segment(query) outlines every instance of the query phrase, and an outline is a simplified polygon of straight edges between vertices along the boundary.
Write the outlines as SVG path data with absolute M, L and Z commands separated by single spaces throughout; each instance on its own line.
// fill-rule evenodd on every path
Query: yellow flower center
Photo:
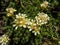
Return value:
M 18 17 L 20 18 L 16 18 L 20 21 L 21 21 L 25 18 L 20 16 Z
M 17 26 L 21 23 L 18 22 L 16 22 L 16 26 Z
M 34 31 L 37 32 L 39 30 L 37 26 L 35 28 L 34 26 Z

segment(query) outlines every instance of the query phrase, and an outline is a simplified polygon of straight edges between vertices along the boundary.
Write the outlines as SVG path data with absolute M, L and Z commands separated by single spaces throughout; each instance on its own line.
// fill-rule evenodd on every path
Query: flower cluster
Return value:
M 8 8 L 6 9 L 7 13 L 8 18 L 9 17 L 13 16 L 15 11 L 17 11 L 13 8 Z
M 4 34 L 4 36 L 3 34 L 0 38 L 0 41 L 1 45 L 6 45 L 6 43 L 10 40 L 8 36 Z
M 17 13 L 19 14 L 17 14 L 15 19 L 14 22 L 13 27 L 15 27 L 15 29 L 18 29 L 18 27 L 28 28 L 30 32 L 31 31 L 33 31 L 31 32 L 35 34 L 33 35 L 41 34 L 39 33 L 40 27 L 41 25 L 42 27 L 42 25 L 47 23 L 49 19 L 49 16 L 47 14 L 43 13 L 41 13 L 39 12 L 35 18 L 35 20 L 32 19 L 28 19 L 26 14 Z M 6 9 L 7 13 L 7 16 L 10 17 L 14 16 L 14 12 L 17 11 L 13 8 L 8 8 Z M 49 3 L 46 1 L 45 1 L 41 4 L 41 8 L 44 9 L 47 7 Z
M 46 1 L 44 1 L 41 5 L 41 9 L 45 9 L 48 5 L 49 3 Z
M 39 11 L 38 16 L 35 17 L 37 25 L 41 25 L 40 26 L 43 24 L 46 24 L 49 19 L 48 15 L 42 12 L 41 14 Z
M 38 13 L 36 17 L 35 16 L 35 20 L 31 19 L 28 19 L 26 14 L 22 14 L 20 12 L 17 16 L 16 14 L 16 20 L 15 18 L 14 23 L 13 28 L 14 26 L 16 30 L 18 27 L 28 28 L 30 32 L 31 30 L 33 34 L 34 32 L 34 35 L 40 34 L 39 29 L 40 31 L 40 27 L 42 24 L 46 24 L 49 19 L 49 16 L 47 14 L 43 13 Z

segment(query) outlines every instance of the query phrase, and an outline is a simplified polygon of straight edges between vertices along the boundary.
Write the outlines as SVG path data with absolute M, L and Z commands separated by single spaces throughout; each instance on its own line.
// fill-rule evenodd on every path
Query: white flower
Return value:
M 29 31 L 33 31 L 31 32 L 35 34 L 34 35 L 40 34 L 39 29 L 40 31 L 40 27 L 34 26 L 35 27 L 30 27 Z
M 17 11 L 13 8 L 8 8 L 6 9 L 7 13 L 8 18 L 9 17 L 14 16 L 14 12 L 15 12 Z
M 26 14 L 22 14 L 20 12 L 17 16 L 16 14 L 16 18 L 14 22 L 15 24 L 12 26 L 15 27 L 16 30 L 18 27 L 22 27 L 26 28 L 28 24 L 30 21 L 28 18 L 25 17 L 27 17 Z
M 0 41 L 1 45 L 6 45 L 6 43 L 10 40 L 8 36 L 4 34 L 4 36 L 3 34 L 0 38 Z
M 49 3 L 46 1 L 44 1 L 41 5 L 41 9 L 45 9 L 48 5 Z
M 32 19 L 29 24 L 28 27 L 29 31 L 33 31 L 31 32 L 35 34 L 34 35 L 40 34 L 39 33 L 40 27 L 36 24 L 34 20 Z
M 38 16 L 35 17 L 37 24 L 41 26 L 42 24 L 46 24 L 49 19 L 49 16 L 47 14 L 43 13 L 38 13 Z
M 14 13 L 16 10 L 15 9 L 11 7 L 12 8 L 8 8 L 5 10 L 9 13 Z
M 30 30 L 33 29 L 33 28 L 36 24 L 33 19 L 29 21 L 31 22 L 28 23 L 28 28 L 30 28 Z

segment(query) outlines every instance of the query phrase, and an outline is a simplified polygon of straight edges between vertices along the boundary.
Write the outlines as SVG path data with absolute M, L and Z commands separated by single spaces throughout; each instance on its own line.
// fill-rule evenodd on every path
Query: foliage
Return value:
M 46 8 L 42 7 L 41 8 L 41 3 L 42 5 L 45 0 L 13 0 L 9 0 L 9 4 L 7 8 L 6 6 L 7 9 L 10 8 L 16 9 L 16 12 L 13 11 L 13 13 L 9 13 L 14 15 L 15 16 L 6 16 L 9 15 L 8 13 L 10 12 L 6 11 L 7 12 L 5 16 L 3 16 L 3 20 L 5 23 L 3 27 L 2 26 L 3 30 L 4 28 L 5 34 L 9 36 L 10 40 L 8 44 L 8 45 L 58 45 L 60 44 L 58 42 L 60 41 L 59 37 L 60 37 L 58 32 L 60 28 L 59 29 L 60 25 L 60 11 L 59 6 L 60 8 L 59 4 L 60 6 L 59 0 L 46 0 L 49 4 L 48 5 Z M 22 14 L 26 14 L 28 19 L 32 19 L 35 20 L 35 18 L 39 12 L 42 12 L 48 15 L 50 19 L 48 20 L 50 21 L 46 21 L 49 23 L 44 24 L 41 26 L 40 27 L 40 31 L 39 32 L 41 33 L 35 36 L 32 32 L 31 30 L 30 32 L 28 28 L 21 27 L 18 27 L 18 29 L 15 29 L 15 27 L 13 27 L 14 21 L 16 19 L 15 15 L 16 16 L 16 14 L 21 13 Z M 51 42 L 49 41 L 52 41 L 52 44 Z M 46 42 L 49 43 L 47 44 L 46 43 Z M 45 41 L 46 41 L 45 43 L 44 41 Z M 44 43 L 46 44 L 42 44 Z M 48 40 L 48 42 L 47 41 Z M 54 42 L 54 44 L 53 43 Z

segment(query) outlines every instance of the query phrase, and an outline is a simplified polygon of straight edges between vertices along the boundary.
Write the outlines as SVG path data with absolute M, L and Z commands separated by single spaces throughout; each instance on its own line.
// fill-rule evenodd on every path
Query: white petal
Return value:
M 35 23 L 34 25 L 36 25 Z
M 35 31 L 32 31 L 32 33 L 35 33 Z
M 19 28 L 17 27 L 19 26 L 15 27 L 15 29 Z
M 17 14 L 20 15 L 21 15 L 21 13 Z
M 14 9 L 14 11 L 18 11 L 16 10 Z
M 40 23 L 43 25 L 44 23 L 45 22 Z
M 28 28 L 31 28 L 29 25 Z
M 24 28 L 26 28 L 26 25 L 23 25 Z
M 48 17 L 48 21 L 50 18 L 51 17 Z
M 46 21 L 45 24 L 47 23 Z
M 32 31 L 32 29 L 29 29 L 29 31 Z
M 14 23 L 13 27 L 17 26 L 15 25 Z
M 33 24 L 30 22 L 28 22 L 28 25 Z
M 40 34 L 39 30 L 38 33 L 39 34 Z
M 39 20 L 40 23 L 42 20 Z
M 16 18 L 18 18 L 18 15 L 16 15 Z
M 37 35 L 36 31 L 34 34 L 35 35 Z

